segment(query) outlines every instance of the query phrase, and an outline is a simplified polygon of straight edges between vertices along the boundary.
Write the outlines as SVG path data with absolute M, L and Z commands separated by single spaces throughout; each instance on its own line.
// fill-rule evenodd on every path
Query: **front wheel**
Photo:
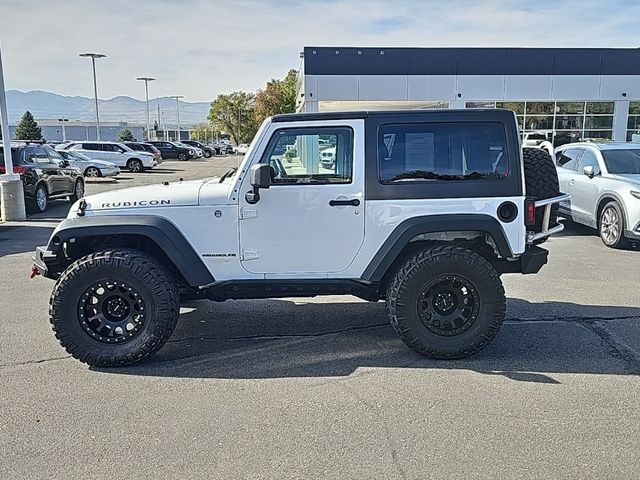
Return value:
M 86 177 L 96 178 L 102 176 L 101 172 L 97 167 L 91 166 L 85 170 L 84 175 Z
M 204 157 L 206 158 L 210 158 L 212 155 L 212 153 L 207 151 L 204 152 Z
M 55 334 L 61 345 L 75 358 L 90 365 L 108 367 L 134 363 L 152 354 L 161 348 L 170 337 L 177 323 L 179 314 L 179 292 L 175 281 L 163 265 L 154 258 L 140 251 L 125 247 L 97 252 L 79 259 L 67 268 L 56 282 L 50 301 L 50 320 Z
M 177 158 L 179 161 L 183 161 L 187 160 L 187 155 L 184 153 L 182 152 L 178 154 Z
M 398 336 L 411 348 L 424 355 L 435 358 L 460 358 L 476 353 L 492 341 L 504 320 L 506 305 L 505 293 L 499 275 L 489 262 L 476 253 L 460 247 L 444 246 L 422 251 L 410 258 L 399 270 L 388 286 L 386 300 L 391 323 Z
M 606 204 L 600 215 L 599 222 L 599 233 L 602 241 L 607 247 L 621 249 L 627 247 L 629 242 L 624 236 L 624 230 L 625 226 L 623 213 L 621 208 L 618 203 L 613 201 Z
M 137 159 L 130 159 L 127 164 L 127 168 L 133 173 L 141 173 L 144 171 L 144 167 L 141 161 Z

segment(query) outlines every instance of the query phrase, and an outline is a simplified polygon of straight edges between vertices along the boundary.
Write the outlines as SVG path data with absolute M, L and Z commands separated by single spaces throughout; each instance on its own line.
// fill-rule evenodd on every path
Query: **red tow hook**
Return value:
M 36 276 L 40 275 L 40 272 L 38 268 L 34 265 L 32 268 L 30 276 L 31 280 L 32 279 Z

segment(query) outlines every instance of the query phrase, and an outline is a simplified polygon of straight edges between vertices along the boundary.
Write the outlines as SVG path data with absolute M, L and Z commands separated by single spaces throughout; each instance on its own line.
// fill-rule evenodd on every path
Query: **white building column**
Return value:
M 619 100 L 615 101 L 615 105 L 613 123 L 613 140 L 618 141 L 626 141 L 627 127 L 628 123 L 629 109 L 629 100 Z

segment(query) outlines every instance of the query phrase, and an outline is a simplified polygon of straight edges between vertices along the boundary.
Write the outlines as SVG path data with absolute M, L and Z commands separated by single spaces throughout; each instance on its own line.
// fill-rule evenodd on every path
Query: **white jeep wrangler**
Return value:
M 386 300 L 390 321 L 400 338 L 415 351 L 437 358 L 459 358 L 477 352 L 494 338 L 505 316 L 505 293 L 499 276 L 504 273 L 537 273 L 547 260 L 547 251 L 536 245 L 563 228 L 557 221 L 557 205 L 561 200 L 556 172 L 550 157 L 540 149 L 521 149 L 515 116 L 507 110 L 493 110 L 309 113 L 276 116 L 263 122 L 239 169 L 222 177 L 121 190 L 85 197 L 74 204 L 67 217 L 53 233 L 47 246 L 36 249 L 33 272 L 57 280 L 50 301 L 50 319 L 57 338 L 72 356 L 91 365 L 112 366 L 134 363 L 160 349 L 177 325 L 181 300 L 197 298 L 216 300 L 349 294 L 371 301 Z M 335 150 L 332 168 L 321 164 L 320 148 Z

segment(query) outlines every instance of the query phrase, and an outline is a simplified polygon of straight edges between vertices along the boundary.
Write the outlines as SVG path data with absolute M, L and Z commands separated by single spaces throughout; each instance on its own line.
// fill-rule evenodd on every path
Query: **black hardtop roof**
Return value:
M 444 116 L 448 117 L 454 115 L 466 117 L 483 117 L 487 119 L 494 118 L 505 118 L 505 114 L 510 117 L 514 115 L 512 111 L 504 109 L 492 108 L 485 109 L 415 109 L 393 110 L 359 111 L 332 111 L 305 113 L 281 114 L 272 117 L 272 121 L 276 123 L 287 122 L 356 119 L 362 119 L 370 117 L 380 117 L 385 118 L 394 117 L 398 118 L 407 117 L 415 118 L 420 117 L 427 119 L 440 116 Z

